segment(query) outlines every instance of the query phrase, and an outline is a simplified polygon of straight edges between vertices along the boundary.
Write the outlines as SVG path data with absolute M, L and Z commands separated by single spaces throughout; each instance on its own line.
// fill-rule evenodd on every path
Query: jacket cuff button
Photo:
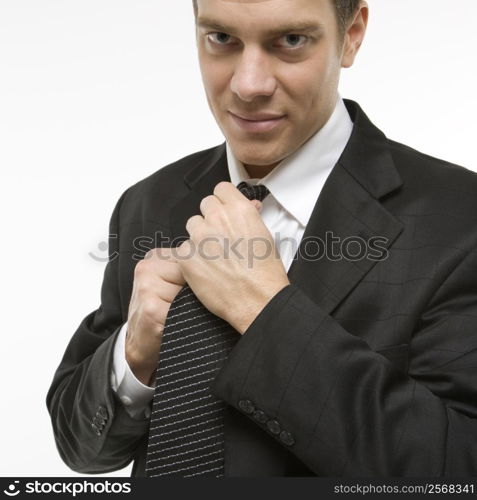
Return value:
M 100 436 L 102 432 L 100 428 L 95 424 L 97 423 L 92 423 L 91 426 L 94 432 L 97 436 Z
M 106 420 L 108 419 L 108 414 L 107 409 L 103 406 L 99 406 L 97 413 L 99 416 Z
M 280 434 L 281 430 L 281 427 L 278 421 L 276 420 L 269 420 L 266 425 L 267 425 L 268 430 L 273 434 L 276 435 Z
M 259 423 L 261 424 L 265 424 L 267 422 L 268 418 L 268 416 L 261 410 L 256 410 L 253 414 L 253 419 Z
M 280 439 L 285 445 L 290 446 L 294 445 L 295 443 L 295 441 L 291 433 L 287 431 L 283 430 L 280 434 Z
M 245 413 L 250 415 L 251 414 L 255 411 L 255 407 L 251 400 L 240 400 L 238 403 L 239 408 Z

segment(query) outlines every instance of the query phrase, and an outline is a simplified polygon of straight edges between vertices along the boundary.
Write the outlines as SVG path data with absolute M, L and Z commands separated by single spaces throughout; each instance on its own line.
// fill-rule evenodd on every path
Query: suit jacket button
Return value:
M 238 405 L 241 410 L 247 414 L 251 414 L 255 411 L 255 407 L 251 400 L 240 400 L 238 404 Z
M 280 434 L 280 439 L 285 445 L 290 446 L 294 445 L 295 443 L 295 441 L 291 433 L 285 430 L 283 430 Z
M 276 435 L 280 434 L 281 430 L 281 427 L 278 421 L 276 420 L 268 420 L 267 424 L 266 424 L 268 429 L 271 433 Z
M 256 410 L 253 414 L 253 419 L 262 424 L 264 424 L 267 422 L 268 418 L 268 416 L 261 410 Z

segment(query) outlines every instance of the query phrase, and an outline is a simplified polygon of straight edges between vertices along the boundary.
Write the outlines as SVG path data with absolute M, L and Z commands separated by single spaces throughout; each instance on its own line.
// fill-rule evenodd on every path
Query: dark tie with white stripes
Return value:
M 150 424 L 146 466 L 146 475 L 151 477 L 224 477 L 224 452 L 223 421 L 225 403 L 210 393 L 210 385 L 240 336 L 230 325 L 207 310 L 186 284 L 173 301 L 169 310 L 164 329 L 156 380 Z M 237 187 L 247 198 L 263 201 L 270 191 L 263 185 L 252 186 L 242 181 Z

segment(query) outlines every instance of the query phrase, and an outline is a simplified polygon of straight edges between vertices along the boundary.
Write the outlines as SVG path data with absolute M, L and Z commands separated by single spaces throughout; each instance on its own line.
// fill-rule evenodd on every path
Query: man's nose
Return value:
M 250 102 L 255 98 L 259 96 L 271 96 L 275 92 L 276 86 L 276 80 L 270 70 L 270 62 L 264 54 L 258 49 L 245 49 L 242 53 L 235 69 L 231 82 L 231 89 L 241 100 Z

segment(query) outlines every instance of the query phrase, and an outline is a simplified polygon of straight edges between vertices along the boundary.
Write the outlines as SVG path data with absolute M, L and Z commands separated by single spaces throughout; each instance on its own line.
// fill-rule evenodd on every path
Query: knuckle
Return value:
M 156 325 L 155 330 L 155 334 L 159 337 L 161 337 L 163 335 L 164 329 L 164 324 L 160 324 L 160 323 Z
M 150 249 L 145 255 L 143 260 L 147 260 L 153 257 L 155 253 L 155 249 Z
M 186 225 L 186 229 L 189 233 L 190 235 L 190 231 L 193 230 L 194 224 L 202 219 L 201 216 L 197 215 L 194 215 L 187 220 Z
M 153 258 L 165 259 L 167 260 L 171 253 L 171 248 L 169 247 L 158 247 L 150 249 L 146 254 L 144 259 Z
M 158 317 L 159 315 L 159 311 L 158 302 L 155 300 L 151 298 L 146 298 L 148 299 L 143 300 L 142 307 L 142 313 L 146 318 L 150 319 L 154 319 Z
M 169 247 L 159 247 L 154 249 L 155 255 L 158 257 L 166 259 L 170 256 L 171 252 L 171 248 Z
M 202 207 L 206 205 L 208 203 L 215 201 L 215 196 L 213 195 L 209 195 L 205 197 L 201 200 L 200 206 Z
M 220 192 L 221 191 L 229 185 L 230 183 L 226 181 L 221 181 L 215 186 L 214 193 L 216 192 Z
M 141 260 L 135 265 L 134 272 L 135 277 L 141 276 L 143 272 L 147 266 L 147 262 L 145 260 Z

